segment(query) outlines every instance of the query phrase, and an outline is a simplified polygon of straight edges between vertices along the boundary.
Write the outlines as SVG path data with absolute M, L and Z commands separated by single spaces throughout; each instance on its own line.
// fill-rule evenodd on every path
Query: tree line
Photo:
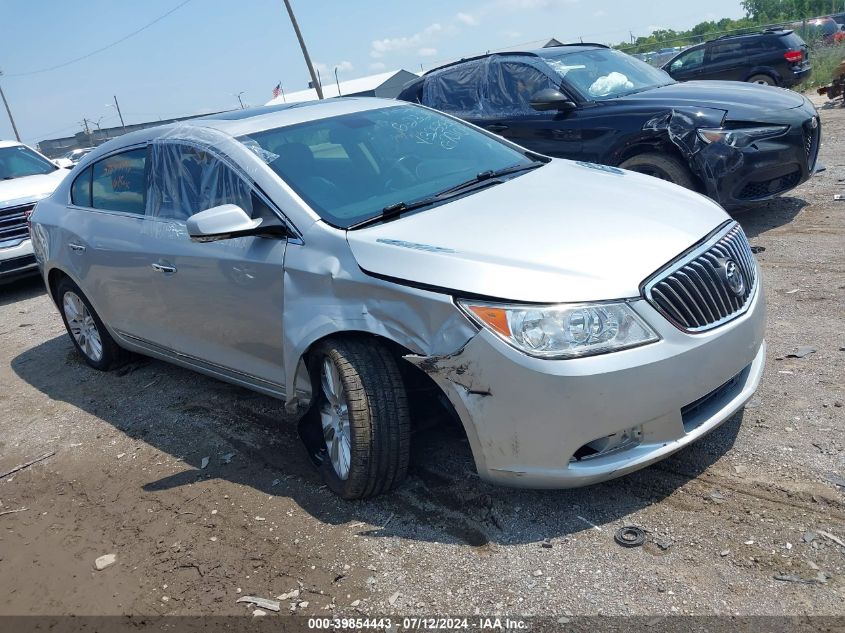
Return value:
M 727 18 L 716 21 L 704 21 L 685 31 L 676 31 L 672 29 L 662 29 L 654 31 L 648 36 L 633 38 L 631 42 L 623 42 L 613 46 L 631 53 L 639 53 L 657 50 L 661 48 L 696 44 L 725 34 L 755 30 L 761 26 L 796 21 L 811 17 L 845 11 L 845 0 L 742 0 L 741 4 L 746 13 L 745 17 L 736 20 Z

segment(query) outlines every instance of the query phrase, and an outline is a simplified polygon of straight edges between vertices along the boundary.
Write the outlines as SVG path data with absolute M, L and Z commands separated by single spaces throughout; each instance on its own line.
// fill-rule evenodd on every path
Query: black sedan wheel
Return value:
M 630 158 L 619 165 L 620 168 L 652 176 L 678 185 L 690 189 L 696 189 L 695 183 L 687 165 L 677 158 L 671 155 L 664 155 L 652 153 L 643 153 Z

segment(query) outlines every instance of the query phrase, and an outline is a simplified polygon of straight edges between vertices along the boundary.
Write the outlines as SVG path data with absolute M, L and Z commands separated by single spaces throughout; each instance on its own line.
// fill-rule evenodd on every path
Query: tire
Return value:
M 337 338 L 320 342 L 309 357 L 315 396 L 311 424 L 322 432 L 323 442 L 319 456 L 322 475 L 329 488 L 344 499 L 361 499 L 384 493 L 396 487 L 407 476 L 410 442 L 410 419 L 406 392 L 396 361 L 386 348 L 373 339 Z
M 89 301 L 76 284 L 65 276 L 56 286 L 56 300 L 67 331 L 78 352 L 89 366 L 100 371 L 106 371 L 123 363 L 129 354 L 117 345 L 94 310 Z
M 652 176 L 692 190 L 696 190 L 696 185 L 688 166 L 679 159 L 669 154 L 665 155 L 650 153 L 644 153 L 632 157 L 619 164 L 620 168 Z
M 747 80 L 748 83 L 753 83 L 763 85 L 776 86 L 778 85 L 775 79 L 770 76 L 766 74 L 759 74 L 749 77 Z

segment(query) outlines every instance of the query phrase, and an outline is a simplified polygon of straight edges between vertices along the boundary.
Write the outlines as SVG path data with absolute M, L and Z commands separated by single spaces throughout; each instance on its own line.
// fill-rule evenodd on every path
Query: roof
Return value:
M 0 148 L 11 147 L 23 145 L 23 144 L 17 141 L 7 140 L 0 140 Z
M 232 137 L 237 137 L 275 128 L 282 127 L 319 119 L 387 107 L 408 106 L 406 102 L 369 97 L 345 97 L 336 99 L 259 107 L 218 114 L 139 130 L 117 137 L 105 143 L 86 155 L 83 161 L 87 162 L 95 160 L 104 153 L 121 148 L 148 142 L 163 137 L 177 139 L 203 138 L 202 129 L 215 130 Z
M 566 48 L 568 53 L 580 50 L 608 49 L 609 47 L 603 44 L 591 43 L 576 43 L 574 44 L 562 44 L 546 48 L 527 50 L 518 50 L 498 51 L 461 59 L 445 64 L 427 71 L 424 75 L 428 75 L 442 69 L 470 61 L 484 59 L 493 56 L 506 56 L 510 55 L 521 56 L 548 57 L 556 55 L 560 53 L 560 48 Z
M 367 76 L 340 82 L 340 93 L 336 81 L 326 81 L 322 86 L 323 96 L 328 98 L 373 91 L 388 81 L 399 73 L 404 71 L 400 69 L 374 75 Z M 301 91 L 286 93 L 269 101 L 266 105 L 272 105 L 317 100 L 318 96 L 315 89 L 307 89 Z

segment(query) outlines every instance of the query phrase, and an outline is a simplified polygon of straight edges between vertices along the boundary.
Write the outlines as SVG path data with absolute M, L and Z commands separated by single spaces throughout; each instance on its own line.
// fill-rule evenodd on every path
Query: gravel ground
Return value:
M 141 361 L 105 375 L 81 364 L 38 280 L 16 283 L 0 291 L 0 473 L 52 450 L 54 455 L 0 481 L 0 614 L 248 614 L 251 607 L 235 601 L 243 595 L 282 596 L 282 613 L 333 614 L 735 614 L 845 614 L 845 436 L 843 432 L 845 389 L 845 202 L 833 201 L 845 188 L 845 108 L 822 109 L 825 138 L 820 157 L 829 169 L 786 197 L 736 215 L 759 252 L 769 304 L 767 369 L 761 387 L 746 409 L 709 436 L 660 464 L 616 481 L 571 491 L 522 491 L 486 486 L 475 474 L 465 440 L 442 428 L 415 434 L 411 475 L 395 494 L 360 503 L 341 502 L 322 486 L 277 401 L 156 361 Z M 633 523 L 649 531 L 644 547 L 625 549 L 613 543 L 615 529 Z M 116 563 L 96 572 L 95 558 L 115 553 Z M 817 351 L 798 359 L 788 355 L 804 345 Z

